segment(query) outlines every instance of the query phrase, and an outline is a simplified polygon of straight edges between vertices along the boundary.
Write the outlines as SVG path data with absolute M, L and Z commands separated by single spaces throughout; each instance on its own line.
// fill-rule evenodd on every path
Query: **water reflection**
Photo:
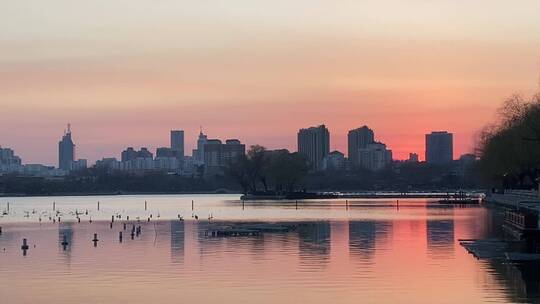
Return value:
M 63 253 L 66 258 L 70 258 L 71 250 L 72 246 L 74 245 L 73 242 L 73 236 L 74 230 L 73 225 L 75 224 L 70 222 L 68 223 L 63 222 L 58 224 L 58 245 L 61 249 Z
M 329 222 L 325 221 L 318 222 L 300 223 L 297 227 L 299 255 L 302 265 L 306 265 L 309 267 L 317 266 L 318 267 L 323 267 L 328 262 L 331 246 L 330 240 L 331 234 L 331 227 Z
M 369 260 L 373 258 L 375 254 L 376 242 L 385 239 L 392 227 L 391 222 L 373 221 L 351 221 L 349 224 L 349 244 L 351 255 L 359 258 L 363 260 Z
M 170 245 L 171 259 L 173 263 L 179 263 L 183 262 L 184 252 L 185 240 L 185 236 L 184 221 L 170 221 Z
M 123 230 L 123 222 L 116 223 L 111 229 L 108 222 L 6 225 L 0 238 L 0 246 L 7 249 L 0 256 L 0 292 L 7 303 L 33 302 L 38 298 L 54 298 L 56 303 L 74 303 L 89 298 L 90 302 L 111 303 L 123 301 L 136 303 L 157 302 L 204 302 L 239 303 L 251 302 L 264 303 L 308 301 L 312 303 L 354 303 L 372 298 L 377 302 L 472 303 L 536 302 L 540 295 L 540 274 L 537 267 L 478 261 L 456 245 L 456 239 L 488 236 L 498 214 L 481 209 L 451 210 L 432 212 L 416 210 L 407 217 L 394 213 L 374 219 L 350 219 L 285 222 L 295 228 L 288 232 L 276 231 L 254 236 L 232 237 L 209 237 L 207 230 L 230 225 L 232 222 L 186 220 L 135 223 L 143 228 L 141 235 L 132 239 L 125 237 L 122 243 L 118 242 L 118 232 Z M 27 257 L 23 257 L 20 248 L 21 238 L 28 238 L 30 246 Z M 99 234 L 99 244 L 95 249 L 91 241 L 94 233 Z M 69 244 L 64 251 L 61 245 L 65 237 Z M 50 288 L 51 281 L 63 289 Z M 23 296 L 18 290 L 28 290 Z M 284 225 L 281 221 L 270 225 Z
M 452 255 L 454 252 L 454 220 L 453 216 L 449 219 L 426 219 L 426 232 L 428 253 L 433 257 L 442 256 Z M 448 214 L 453 215 L 453 211 L 451 209 Z

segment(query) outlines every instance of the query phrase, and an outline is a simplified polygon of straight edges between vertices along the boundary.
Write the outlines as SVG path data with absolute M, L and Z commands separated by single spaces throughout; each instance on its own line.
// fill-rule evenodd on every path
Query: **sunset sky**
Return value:
M 118 156 L 126 146 L 154 148 L 168 145 L 169 129 L 185 129 L 187 150 L 189 155 L 201 125 L 210 138 L 238 138 L 248 145 L 259 144 L 272 148 L 285 147 L 295 151 L 297 129 L 325 123 L 331 132 L 331 148 L 346 152 L 346 131 L 366 124 L 374 129 L 377 139 L 386 143 L 398 159 L 406 158 L 411 151 L 424 155 L 424 134 L 434 130 L 447 130 L 454 133 L 455 157 L 474 149 L 474 135 L 487 123 L 495 119 L 496 110 L 505 98 L 515 93 L 528 95 L 538 91 L 540 71 L 540 1 L 427 1 L 423 0 L 403 1 L 280 1 L 231 0 L 227 1 L 111 0 L 74 1 L 68 0 L 20 0 L 3 2 L 0 14 L 0 146 L 13 148 L 25 163 L 57 164 L 57 146 L 66 124 L 71 122 L 78 157 L 94 161 L 102 157 Z

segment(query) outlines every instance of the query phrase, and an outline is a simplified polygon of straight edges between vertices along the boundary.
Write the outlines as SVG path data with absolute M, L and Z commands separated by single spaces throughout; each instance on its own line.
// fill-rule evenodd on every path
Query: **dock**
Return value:
M 296 225 L 282 225 L 262 223 L 241 223 L 243 224 L 227 225 L 222 225 L 210 228 L 205 231 L 205 236 L 216 237 L 230 237 L 253 236 L 259 236 L 266 233 L 286 233 L 296 229 Z
M 502 259 L 505 257 L 505 253 L 508 251 L 509 245 L 508 243 L 502 240 L 494 239 L 486 239 L 482 240 L 472 239 L 463 240 L 459 240 L 460 245 L 465 248 L 468 252 L 478 259 Z

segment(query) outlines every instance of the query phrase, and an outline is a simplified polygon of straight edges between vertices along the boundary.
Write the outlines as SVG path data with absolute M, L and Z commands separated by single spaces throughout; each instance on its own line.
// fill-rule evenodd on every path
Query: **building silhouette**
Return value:
M 319 125 L 321 126 L 306 128 L 308 129 L 300 129 L 298 133 L 298 152 L 306 157 L 310 163 L 312 169 L 317 171 L 322 169 L 323 165 L 323 159 L 329 155 L 330 149 L 330 135 L 328 129 L 323 125 Z
M 366 169 L 371 171 L 375 171 L 380 170 L 392 163 L 392 151 L 387 149 L 387 147 L 385 144 L 378 142 L 368 144 L 366 148 L 362 148 L 358 150 L 359 156 L 358 155 L 360 168 Z
M 345 169 L 346 165 L 346 159 L 343 153 L 339 151 L 332 151 L 323 159 L 322 166 L 322 170 L 340 170 Z
M 64 134 L 61 141 L 59 143 L 59 168 L 67 171 L 71 170 L 72 164 L 75 159 L 75 145 L 72 140 L 70 124 L 68 124 L 67 129 Z
M 348 131 L 348 157 L 350 162 L 354 165 L 360 165 L 359 149 L 367 149 L 368 145 L 375 142 L 374 138 L 374 134 L 373 130 L 366 126 L 365 126 L 352 130 Z
M 132 147 L 128 147 L 126 150 L 122 151 L 121 156 L 122 163 L 123 162 L 125 162 L 138 159 L 138 158 L 145 159 L 153 159 L 153 155 L 147 148 L 143 147 L 138 151 L 136 150 Z
M 184 153 L 184 131 L 182 130 L 171 130 L 170 135 L 170 148 L 175 152 L 176 156 L 179 160 L 183 160 L 185 154 Z
M 15 155 L 15 153 L 12 149 L 8 148 L 2 148 L 0 145 L 0 166 L 19 166 L 23 163 L 20 157 Z
M 197 142 L 197 148 L 193 150 L 193 151 L 192 155 L 194 159 L 200 163 L 204 164 L 205 152 L 205 146 L 208 140 L 208 136 L 203 133 L 202 128 L 201 128 L 199 136 Z
M 430 134 L 426 134 L 426 145 L 425 158 L 427 163 L 434 164 L 447 164 L 453 161 L 453 134 L 445 131 L 437 131 Z
M 203 147 L 205 171 L 206 174 L 222 174 L 224 169 L 229 167 L 241 156 L 245 155 L 245 145 L 241 143 L 238 139 L 227 139 L 224 145 L 220 139 L 208 139 Z

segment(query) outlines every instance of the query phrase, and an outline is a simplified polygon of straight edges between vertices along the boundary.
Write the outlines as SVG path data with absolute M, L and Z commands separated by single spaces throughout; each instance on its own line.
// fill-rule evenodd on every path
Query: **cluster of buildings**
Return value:
M 67 172 L 54 167 L 55 166 L 47 166 L 40 164 L 22 164 L 21 158 L 15 154 L 13 150 L 9 148 L 4 148 L 0 147 L 0 173 L 16 173 L 25 175 L 36 176 L 48 176 L 46 177 L 62 176 L 67 174 Z
M 139 150 L 129 147 L 121 153 L 121 159 L 111 158 L 105 158 L 96 162 L 96 167 L 112 170 L 138 172 L 143 171 L 163 171 L 181 175 L 187 175 L 189 176 L 202 174 L 209 175 L 222 174 L 225 170 L 236 159 L 245 154 L 245 145 L 241 143 L 238 139 L 227 139 L 224 144 L 220 139 L 210 139 L 201 131 L 197 143 L 197 148 L 193 150 L 192 156 L 188 156 L 184 155 L 184 131 L 180 130 L 172 130 L 170 134 L 170 147 L 157 147 L 155 155 L 146 148 L 142 146 Z
M 375 140 L 374 131 L 366 126 L 348 131 L 348 159 L 342 152 L 336 151 L 330 152 L 330 133 L 324 124 L 319 126 L 302 129 L 298 132 L 298 152 L 305 155 L 308 159 L 313 170 L 317 171 L 328 170 L 338 170 L 346 168 L 360 168 L 372 171 L 377 171 L 387 166 L 392 163 L 392 151 L 383 143 Z
M 364 126 L 348 131 L 348 158 L 341 151 L 334 151 L 330 152 L 330 133 L 325 125 L 322 125 L 298 130 L 298 152 L 305 155 L 309 161 L 313 170 L 315 171 L 351 169 L 363 169 L 371 171 L 378 171 L 390 165 L 393 161 L 392 150 L 388 149 L 386 144 L 376 140 L 374 131 L 367 126 Z M 453 162 L 453 134 L 445 131 L 436 131 L 426 135 L 425 142 L 425 157 L 426 163 L 436 165 L 445 165 Z M 409 158 L 406 162 L 419 162 L 419 157 L 417 153 L 410 153 Z M 467 154 L 462 157 L 467 158 L 469 161 L 471 157 L 475 159 L 475 155 Z
M 228 139 L 224 141 L 209 138 L 201 130 L 198 137 L 196 147 L 189 156 L 185 155 L 184 130 L 171 130 L 170 135 L 170 144 L 166 147 L 160 147 L 153 153 L 145 147 L 138 148 L 128 147 L 121 152 L 120 159 L 114 157 L 97 160 L 94 167 L 112 171 L 138 172 L 157 171 L 163 171 L 175 174 L 191 176 L 196 175 L 209 175 L 222 174 L 237 159 L 246 153 L 245 145 L 237 139 Z M 341 151 L 330 151 L 330 133 L 324 124 L 312 127 L 300 129 L 298 133 L 298 152 L 306 157 L 313 171 L 353 169 L 363 169 L 371 171 L 378 171 L 393 163 L 392 151 L 383 143 L 377 140 L 374 131 L 367 126 L 354 129 L 348 132 L 348 153 L 347 157 Z M 69 123 L 58 145 L 58 168 L 37 164 L 27 164 L 23 165 L 20 157 L 16 156 L 13 150 L 0 147 L 0 173 L 13 172 L 38 176 L 62 176 L 74 171 L 86 169 L 88 165 L 87 159 L 76 159 L 76 146 L 73 141 Z M 428 133 L 425 139 L 426 144 L 425 157 L 427 163 L 440 165 L 451 163 L 453 159 L 453 134 L 443 131 Z M 407 162 L 418 162 L 419 158 L 417 153 L 411 153 Z M 474 155 L 467 156 L 474 159 Z

